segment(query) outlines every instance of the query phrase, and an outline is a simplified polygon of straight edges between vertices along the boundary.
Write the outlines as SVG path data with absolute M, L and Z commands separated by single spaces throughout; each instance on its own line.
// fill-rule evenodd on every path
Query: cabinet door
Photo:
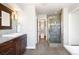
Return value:
M 21 51 L 23 54 L 26 49 L 26 43 L 27 45 L 26 41 L 26 37 L 23 37 L 21 41 Z
M 24 53 L 26 49 L 27 39 L 26 35 L 23 35 L 20 39 L 19 43 L 20 41 L 20 51 L 22 55 Z
M 16 49 L 15 49 L 12 47 L 11 46 L 5 54 L 6 55 L 15 55 L 16 53 Z
M 19 54 L 23 54 L 25 52 L 26 48 L 26 43 L 27 43 L 26 39 L 26 35 L 24 35 L 22 36 L 17 38 L 16 41 L 16 53 Z
M 17 55 L 20 54 L 21 45 L 20 38 L 16 38 L 16 53 Z

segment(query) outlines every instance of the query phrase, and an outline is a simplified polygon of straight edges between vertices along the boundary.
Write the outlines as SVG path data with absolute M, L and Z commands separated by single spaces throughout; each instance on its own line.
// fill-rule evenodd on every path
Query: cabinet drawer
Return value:
M 3 55 L 12 55 L 16 54 L 16 49 L 15 49 L 11 47 L 5 50 L 0 51 L 0 54 Z
M 13 54 L 16 53 L 16 46 L 15 42 L 11 41 L 4 43 L 0 46 L 0 54 L 5 55 L 9 54 Z M 14 51 L 15 51 L 15 52 L 14 53 Z

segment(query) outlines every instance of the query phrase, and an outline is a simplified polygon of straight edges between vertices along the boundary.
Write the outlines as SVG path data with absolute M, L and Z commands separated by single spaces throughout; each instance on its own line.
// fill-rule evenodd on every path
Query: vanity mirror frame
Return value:
M 0 29 L 12 29 L 12 13 L 13 11 L 9 8 L 0 3 Z M 9 14 L 10 16 L 10 20 L 8 21 L 10 21 L 9 25 L 10 23 L 10 26 L 2 26 L 2 11 L 3 11 Z M 7 21 L 6 18 L 5 20 Z

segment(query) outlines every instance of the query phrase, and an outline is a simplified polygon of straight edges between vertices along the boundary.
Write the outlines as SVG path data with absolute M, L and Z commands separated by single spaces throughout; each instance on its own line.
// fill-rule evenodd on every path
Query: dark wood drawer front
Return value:
M 0 55 L 18 55 L 23 54 L 26 49 L 27 40 L 26 37 L 27 39 L 26 35 L 22 35 L 22 36 L 16 38 L 1 44 L 0 45 Z
M 11 48 L 9 48 L 5 50 L 0 51 L 0 54 L 3 55 L 15 55 L 16 53 L 16 49 L 9 47 Z
M 9 41 L 5 43 L 3 43 L 3 44 L 0 48 L 0 54 L 5 54 L 3 55 L 12 54 L 16 53 L 16 47 L 15 49 L 16 45 L 14 41 Z M 15 51 L 14 53 L 9 53 L 12 52 Z

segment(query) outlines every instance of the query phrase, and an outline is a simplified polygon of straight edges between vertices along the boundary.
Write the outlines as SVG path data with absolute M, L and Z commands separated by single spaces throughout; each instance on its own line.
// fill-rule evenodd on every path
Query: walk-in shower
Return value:
M 53 16 L 49 16 L 48 19 L 48 42 L 51 43 L 61 43 L 61 20 L 60 15 L 57 15 Z

